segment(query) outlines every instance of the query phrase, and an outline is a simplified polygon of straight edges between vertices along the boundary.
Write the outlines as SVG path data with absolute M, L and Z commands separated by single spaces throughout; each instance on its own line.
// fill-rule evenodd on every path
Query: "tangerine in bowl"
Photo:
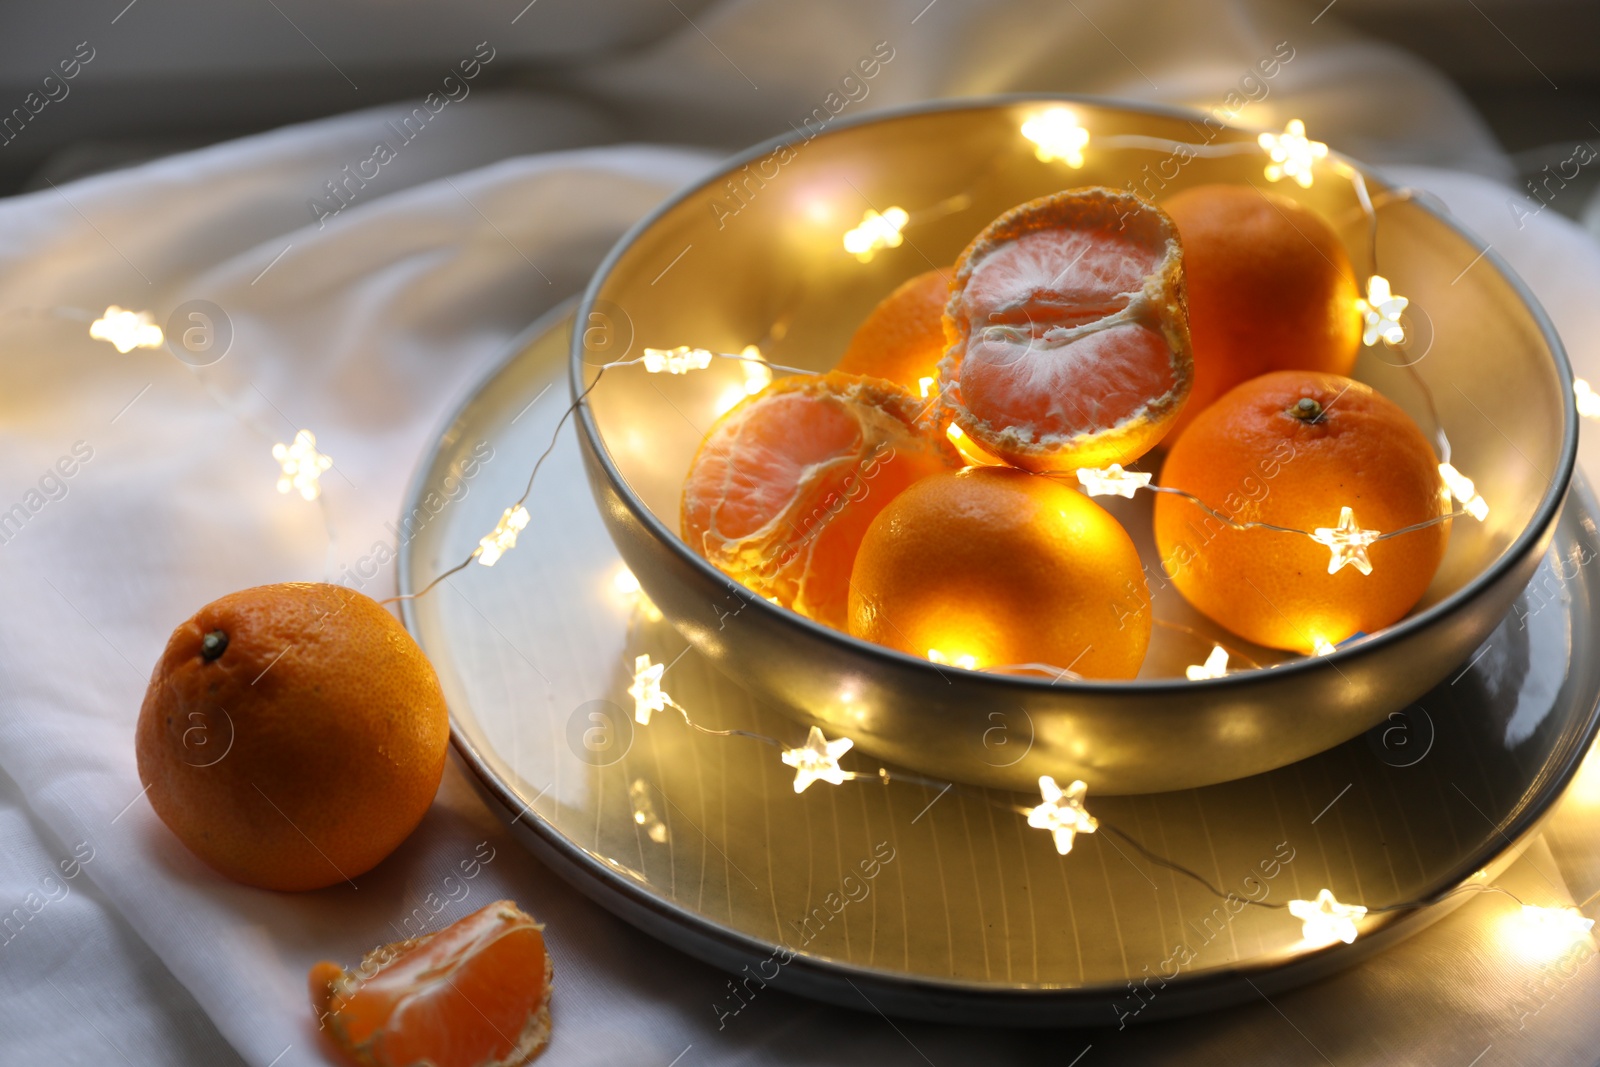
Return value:
M 1278 181 L 1268 203 L 1347 250 L 1337 278 L 1306 285 L 1240 263 L 1235 242 L 1195 261 L 1206 284 L 1187 289 L 1183 234 L 1207 240 L 1181 193 L 1194 188 L 1233 211 L 1216 187 L 1265 185 L 1252 131 L 1207 134 L 1238 152 L 1179 153 L 1199 129 L 1188 112 L 1063 97 L 1001 97 L 887 111 L 759 145 L 661 206 L 620 240 L 595 275 L 579 309 L 569 369 L 586 472 L 617 550 L 666 619 L 721 670 L 794 719 L 879 759 L 942 779 L 1031 792 L 1042 774 L 1115 795 L 1185 789 L 1265 772 L 1347 741 L 1410 703 L 1467 661 L 1505 616 L 1547 549 L 1574 464 L 1577 431 L 1569 366 L 1544 313 L 1492 250 L 1421 200 L 1391 197 L 1385 183 L 1336 153 L 1318 161 L 1312 186 Z M 1333 347 L 1357 332 L 1348 281 L 1381 273 L 1409 301 L 1403 341 L 1362 344 L 1353 361 L 1299 358 L 1292 343 L 1258 354 L 1251 337 L 1282 338 L 1272 316 L 1334 317 Z M 1293 527 L 1307 536 L 1255 528 L 1207 538 L 1196 554 L 1217 566 L 1168 567 L 1199 502 L 1243 519 Z M 748 361 L 716 358 L 687 373 L 648 373 L 644 349 L 744 354 L 752 344 L 771 365 L 773 384 L 752 386 Z M 1085 496 L 1076 470 L 1133 468 L 1192 495 Z M 1089 135 L 1077 167 L 1022 134 L 1031 118 L 1064 108 Z M 1431 468 L 1444 461 L 1473 478 L 1488 514 L 1463 518 Z M 1316 619 L 1331 641 L 1244 604 L 1249 581 L 1296 618 Z M 1373 244 L 1351 174 L 1382 208 Z M 1230 652 L 1229 671 L 1195 670 L 1219 647 Z M 1360 565 L 1322 574 L 1332 545 Z M 1384 426 L 1383 449 L 1362 451 L 1363 426 Z M 1218 330 L 1255 314 L 1264 328 Z M 1284 254 L 1284 269 L 1328 259 Z M 1283 440 L 1305 458 L 1283 463 Z

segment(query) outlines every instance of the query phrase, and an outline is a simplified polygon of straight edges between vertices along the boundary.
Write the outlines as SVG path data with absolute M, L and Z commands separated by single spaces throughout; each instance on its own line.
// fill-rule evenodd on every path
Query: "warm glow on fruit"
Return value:
M 1377 541 L 1375 531 L 1394 531 L 1444 515 L 1436 458 L 1427 439 L 1402 409 L 1362 383 L 1333 375 L 1287 371 L 1262 376 L 1234 389 L 1201 414 L 1172 447 L 1162 471 L 1162 484 L 1190 492 L 1238 522 L 1261 522 L 1311 532 L 1312 536 L 1230 528 L 1182 497 L 1162 494 L 1154 508 L 1155 537 L 1163 566 L 1190 604 L 1230 630 L 1261 645 L 1316 655 L 1358 632 L 1372 633 L 1401 619 L 1423 596 L 1444 554 L 1450 524 L 1443 523 Z
M 931 660 L 936 653 L 955 666 L 968 656 L 975 666 L 1045 664 L 1091 678 L 1132 678 L 1141 665 L 1152 628 L 1149 598 L 1136 548 L 1120 524 L 1089 498 L 1049 478 L 1009 468 L 987 467 L 936 475 L 912 485 L 879 514 L 866 533 L 852 573 L 849 616 L 852 635 Z

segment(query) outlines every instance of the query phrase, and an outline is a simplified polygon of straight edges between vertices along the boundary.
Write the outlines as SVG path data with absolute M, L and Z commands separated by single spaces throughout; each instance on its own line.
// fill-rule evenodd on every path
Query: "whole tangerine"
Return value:
M 754 592 L 826 625 L 845 629 L 848 578 L 865 529 L 882 508 L 917 479 L 960 466 L 960 458 L 930 416 L 931 401 L 918 399 L 886 381 L 837 373 L 781 378 L 728 411 L 711 428 L 693 459 L 683 489 L 680 520 L 683 539 L 714 566 Z
M 158 816 L 196 856 L 224 875 L 245 884 L 275 890 L 309 890 L 347 881 L 377 865 L 415 829 L 431 803 L 443 774 L 449 731 L 446 703 L 432 666 L 406 630 L 374 600 L 349 588 L 319 583 L 286 583 L 245 589 L 208 604 L 174 630 L 151 678 L 136 726 L 137 771 Z
M 924 395 L 923 379 L 937 379 L 939 362 L 945 349 L 943 313 L 949 295 L 951 270 L 927 270 L 903 283 L 876 305 L 856 330 L 836 369 L 843 372 L 887 379 L 916 395 Z
M 1363 383 L 1332 374 L 1283 370 L 1240 384 L 1203 412 L 1172 446 L 1161 473 L 1161 484 L 1193 494 L 1236 522 L 1263 522 L 1302 531 L 1337 530 L 1345 507 L 1359 528 L 1384 534 L 1434 519 L 1448 511 L 1435 455 L 1418 425 L 1397 405 Z M 1189 603 L 1227 629 L 1258 644 L 1308 654 L 1358 633 L 1372 633 L 1401 619 L 1425 593 L 1443 557 L 1449 534 L 1447 521 L 1369 544 L 1370 574 L 1351 562 L 1330 573 L 1331 547 L 1306 536 L 1261 529 L 1235 530 L 1183 497 L 1161 493 L 1154 505 L 1154 533 L 1164 568 Z
M 1212 184 L 1186 189 L 1161 204 L 1176 226 L 1182 243 L 1194 369 L 1194 388 L 1168 439 L 1172 441 L 1211 403 L 1242 382 L 1276 370 L 1304 370 L 1349 375 L 1357 358 L 1362 330 L 1355 273 L 1340 236 L 1320 214 L 1288 197 L 1245 185 Z
M 1148 646 L 1153 619 L 1139 554 L 1128 534 L 1108 512 L 1079 492 L 1048 477 L 1006 467 L 975 467 L 925 478 L 904 491 L 874 519 L 863 541 L 850 579 L 850 634 L 917 656 L 973 667 L 1037 665 L 1066 669 L 1086 678 L 1125 679 L 1137 676 Z
M 1131 463 L 1159 442 L 1174 423 L 1188 395 L 1193 374 L 1184 293 L 1183 255 L 1176 228 L 1162 210 L 1132 194 L 1098 186 L 1055 193 L 1012 208 L 982 230 L 959 256 L 945 318 L 947 350 L 940 364 L 941 390 L 956 425 L 984 451 L 1031 471 L 1052 471 Z

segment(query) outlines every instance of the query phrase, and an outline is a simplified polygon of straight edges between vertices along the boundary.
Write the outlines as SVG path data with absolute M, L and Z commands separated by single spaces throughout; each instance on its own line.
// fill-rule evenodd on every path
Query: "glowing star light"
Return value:
M 1323 656 L 1331 654 L 1338 650 L 1336 646 L 1324 638 L 1319 636 L 1314 639 L 1314 655 L 1319 656 Z
M 1438 464 L 1439 473 L 1446 486 L 1455 499 L 1460 502 L 1467 513 L 1480 522 L 1486 518 L 1489 509 L 1487 503 L 1481 495 L 1477 494 L 1474 482 L 1462 474 L 1448 462 Z
M 1213 648 L 1203 665 L 1189 665 L 1186 669 L 1186 675 L 1189 681 L 1196 681 L 1226 677 L 1229 658 L 1228 653 L 1222 646 L 1218 645 Z
M 1574 945 L 1588 938 L 1596 921 L 1585 916 L 1575 907 L 1547 907 L 1524 904 L 1517 919 L 1515 936 L 1519 947 L 1527 954 L 1536 958 L 1549 959 L 1557 958 Z
M 91 339 L 108 341 L 121 353 L 126 354 L 134 348 L 160 348 L 165 341 L 161 327 L 155 324 L 150 314 L 144 311 L 136 312 L 113 305 L 107 308 L 103 316 L 92 323 L 89 331 Z
M 1576 408 L 1580 416 L 1592 419 L 1600 419 L 1600 394 L 1595 393 L 1590 385 L 1585 379 L 1575 378 L 1573 383 L 1576 402 Z
M 853 742 L 847 738 L 828 741 L 817 727 L 812 726 L 805 745 L 799 748 L 783 750 L 781 759 L 785 764 L 795 768 L 794 792 L 801 793 L 813 782 L 819 780 L 836 785 L 841 784 L 847 779 L 847 773 L 839 766 L 838 758 L 852 748 Z
M 633 683 L 627 691 L 635 703 L 634 719 L 641 725 L 649 725 L 653 713 L 663 711 L 671 700 L 662 690 L 660 684 L 666 665 L 652 662 L 648 653 L 636 656 Z
M 1288 903 L 1289 913 L 1302 921 L 1302 936 L 1312 947 L 1321 947 L 1340 940 L 1347 944 L 1353 943 L 1358 934 L 1356 923 L 1368 912 L 1364 906 L 1343 904 L 1337 901 L 1329 890 L 1325 888 L 1320 890 L 1314 901 L 1292 900 Z
M 1071 112 L 1064 108 L 1052 108 L 1025 121 L 1021 127 L 1021 134 L 1035 145 L 1035 155 L 1041 161 L 1061 160 L 1076 170 L 1084 165 L 1083 149 L 1087 146 L 1090 134 L 1080 126 Z
M 330 456 L 317 452 L 315 437 L 309 430 L 299 430 L 290 446 L 277 442 L 272 449 L 272 456 L 281 465 L 281 473 L 277 483 L 278 492 L 286 494 L 295 489 L 307 501 L 316 500 L 320 494 L 320 475 L 334 465 Z
M 903 208 L 892 206 L 881 215 L 874 210 L 866 211 L 860 224 L 844 234 L 843 243 L 845 250 L 853 254 L 862 262 L 869 262 L 879 249 L 899 247 L 903 243 L 902 230 L 909 220 L 909 215 Z
M 647 372 L 680 375 L 708 367 L 713 359 L 713 354 L 707 350 L 685 346 L 679 346 L 668 350 L 648 348 L 643 349 L 643 364 Z
M 969 670 L 977 670 L 977 658 L 970 654 L 958 654 L 948 655 L 940 650 L 931 648 L 927 652 L 927 659 L 934 664 L 943 665 L 952 665 Z
M 475 555 L 479 563 L 486 566 L 493 566 L 508 551 L 516 546 L 518 534 L 529 524 L 530 516 L 526 508 L 520 505 L 515 508 L 506 508 L 492 532 L 481 539 Z
M 1312 533 L 1312 539 L 1328 547 L 1332 551 L 1327 573 L 1335 574 L 1347 565 L 1353 565 L 1362 575 L 1370 575 L 1373 569 L 1367 549 L 1380 535 L 1378 531 L 1365 530 L 1358 527 L 1351 508 L 1346 506 L 1341 508 L 1338 524 L 1335 528 L 1315 528 Z
M 1268 154 L 1272 161 L 1264 168 L 1264 175 L 1272 183 L 1288 177 L 1304 188 L 1309 188 L 1313 183 L 1313 168 L 1315 161 L 1328 156 L 1328 145 L 1306 138 L 1304 123 L 1298 119 L 1291 119 L 1282 135 L 1264 132 L 1258 136 L 1258 143 Z
M 1143 472 L 1127 471 L 1117 462 L 1106 468 L 1079 468 L 1075 474 L 1088 496 L 1115 495 L 1132 499 L 1139 489 L 1149 485 L 1153 475 Z
M 772 381 L 773 375 L 758 347 L 754 345 L 747 345 L 740 354 L 740 364 L 743 370 L 743 384 L 729 386 L 716 401 L 716 409 L 718 416 L 725 413 L 746 397 L 758 394 Z
M 1085 782 L 1075 779 L 1064 792 L 1051 776 L 1041 776 L 1039 782 L 1043 803 L 1027 811 L 1028 826 L 1051 830 L 1057 852 L 1064 855 L 1071 851 L 1076 833 L 1095 833 L 1098 821 L 1085 810 L 1083 803 L 1087 788 Z
M 1363 342 L 1366 346 L 1375 345 L 1380 339 L 1391 346 L 1403 343 L 1405 339 L 1404 328 L 1399 319 L 1409 302 L 1408 298 L 1391 293 L 1390 282 L 1381 275 L 1369 276 L 1366 299 L 1357 299 L 1357 307 L 1365 323 Z
M 747 345 L 741 352 L 744 381 L 744 392 L 748 395 L 755 395 L 763 390 L 773 379 L 772 372 L 759 348 L 755 345 Z
M 660 622 L 663 618 L 662 613 L 645 592 L 632 571 L 624 565 L 618 569 L 613 579 L 613 588 L 629 606 L 636 610 L 649 622 Z

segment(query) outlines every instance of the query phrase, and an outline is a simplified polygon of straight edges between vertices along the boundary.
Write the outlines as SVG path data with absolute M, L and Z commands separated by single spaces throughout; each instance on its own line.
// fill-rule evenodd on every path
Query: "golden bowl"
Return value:
M 1375 174 L 1361 171 L 1380 214 L 1374 237 L 1337 153 L 1320 162 L 1311 188 L 1283 180 L 1273 187 L 1319 211 L 1343 235 L 1359 276 L 1374 273 L 1374 255 L 1396 291 L 1410 297 L 1405 346 L 1365 348 L 1354 373 L 1407 409 L 1424 429 L 1441 425 L 1453 445 L 1452 464 L 1473 478 L 1490 508 L 1486 521 L 1454 520 L 1447 555 L 1423 601 L 1400 623 L 1309 659 L 1252 647 L 1195 614 L 1169 586 L 1155 593 L 1156 631 L 1143 673 L 1132 682 L 1062 681 L 942 667 L 838 632 L 764 600 L 718 572 L 678 536 L 680 487 L 697 445 L 744 378 L 742 364 L 728 359 L 683 376 L 616 367 L 595 384 L 600 365 L 683 345 L 732 354 L 755 342 L 772 363 L 825 371 L 873 304 L 909 276 L 952 262 L 974 233 L 1009 206 L 1081 184 L 1131 188 L 1159 199 L 1193 185 L 1227 180 L 1267 185 L 1254 133 L 1202 123 L 1198 113 L 1046 95 L 944 102 L 811 127 L 752 148 L 641 220 L 613 249 L 593 278 L 578 312 L 569 371 L 578 407 L 577 426 L 591 486 L 620 554 L 661 611 L 701 652 L 757 696 L 881 759 L 943 779 L 1032 792 L 1040 775 L 1083 780 L 1098 793 L 1127 794 L 1190 788 L 1264 772 L 1343 743 L 1408 705 L 1468 660 L 1506 614 L 1545 551 L 1573 470 L 1577 433 L 1570 369 L 1549 319 L 1499 257 L 1422 198 L 1400 198 Z M 1090 136 L 1080 168 L 1040 158 L 1020 127 L 1047 109 L 1067 107 Z M 871 210 L 886 213 L 894 206 L 912 214 L 902 243 L 862 261 L 841 240 Z M 1192 683 L 1182 665 L 1202 662 L 1214 641 L 1245 652 L 1262 666 Z M 1153 563 L 1146 495 L 1117 511 Z M 1238 153 L 1182 159 L 1169 147 L 1176 143 L 1239 144 Z

